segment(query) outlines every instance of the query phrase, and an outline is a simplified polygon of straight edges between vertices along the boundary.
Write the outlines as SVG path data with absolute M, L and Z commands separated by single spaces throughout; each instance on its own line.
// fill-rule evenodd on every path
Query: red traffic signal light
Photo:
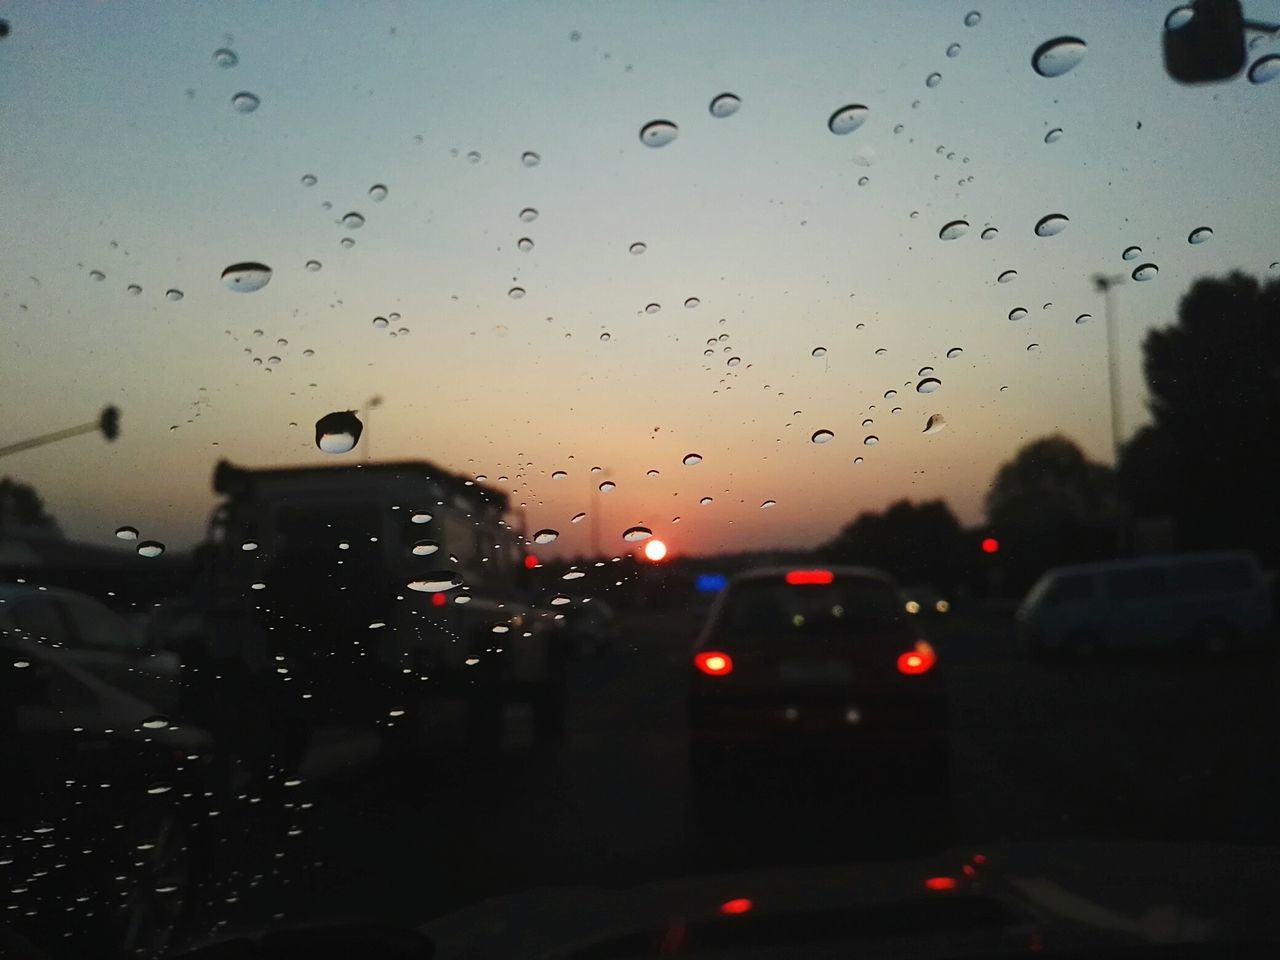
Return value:
M 998 552 L 1000 548 L 1000 543 L 996 538 L 988 537 L 981 540 L 981 550 L 987 554 L 994 554 Z

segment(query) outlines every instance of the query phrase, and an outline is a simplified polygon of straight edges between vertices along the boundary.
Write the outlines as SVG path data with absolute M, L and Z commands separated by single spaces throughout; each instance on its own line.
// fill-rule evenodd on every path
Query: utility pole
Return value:
M 102 411 L 98 419 L 94 421 L 9 444 L 0 448 L 0 457 L 8 455 L 88 433 L 100 432 L 108 442 L 114 441 L 119 435 L 119 410 L 113 406 L 107 406 Z
M 1115 320 L 1114 300 L 1111 288 L 1125 281 L 1124 275 L 1113 275 L 1095 274 L 1092 278 L 1096 290 L 1104 296 L 1104 309 L 1107 339 L 1107 358 L 1110 406 L 1110 424 L 1113 459 L 1113 465 L 1117 470 L 1120 464 L 1121 428 L 1122 418 L 1118 362 L 1118 335 Z

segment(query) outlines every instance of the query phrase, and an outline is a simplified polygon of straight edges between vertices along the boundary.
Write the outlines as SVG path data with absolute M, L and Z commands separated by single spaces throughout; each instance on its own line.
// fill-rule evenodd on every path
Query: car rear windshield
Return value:
M 748 580 L 730 587 L 721 616 L 721 629 L 736 635 L 774 636 L 801 631 L 825 631 L 857 626 L 893 624 L 901 619 L 903 609 L 901 596 L 893 586 L 883 581 L 864 577 L 837 578 L 830 584 L 790 585 L 781 580 Z

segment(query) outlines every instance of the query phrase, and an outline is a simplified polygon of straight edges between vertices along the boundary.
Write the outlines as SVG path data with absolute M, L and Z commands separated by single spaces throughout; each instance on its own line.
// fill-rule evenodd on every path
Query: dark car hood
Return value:
M 563 956 L 618 940 L 620 945 L 652 933 L 655 947 L 673 924 L 726 924 L 750 918 L 786 917 L 801 941 L 809 925 L 802 918 L 915 901 L 925 911 L 945 898 L 981 900 L 994 907 L 985 931 L 970 923 L 954 933 L 995 946 L 1006 939 L 1014 952 L 1025 952 L 1032 938 L 1060 947 L 1118 939 L 1135 943 L 1170 943 L 1194 941 L 1269 942 L 1280 940 L 1280 922 L 1268 907 L 1280 890 L 1280 849 L 1192 844 L 1041 843 L 959 849 L 925 860 L 726 874 L 652 883 L 624 889 L 592 887 L 551 888 L 492 899 L 423 924 L 419 929 L 435 942 L 437 958 L 522 958 Z M 750 900 L 749 912 L 725 916 L 723 906 L 732 900 Z M 849 925 L 848 942 L 859 940 L 859 928 Z

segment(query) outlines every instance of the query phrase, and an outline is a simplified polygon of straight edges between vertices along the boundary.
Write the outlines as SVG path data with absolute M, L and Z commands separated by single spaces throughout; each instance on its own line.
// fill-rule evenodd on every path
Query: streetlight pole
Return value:
M 1122 427 L 1122 419 L 1118 361 L 1118 335 L 1115 320 L 1114 299 L 1112 293 L 1112 287 L 1124 282 L 1124 275 L 1095 274 L 1092 279 L 1096 290 L 1103 294 L 1107 342 L 1107 363 L 1108 369 L 1111 437 L 1114 467 L 1118 470 L 1120 463 L 1120 451 Z
M 384 399 L 379 395 L 375 395 L 367 400 L 362 411 L 364 423 L 363 440 L 364 459 L 367 463 L 371 458 L 371 432 L 370 427 L 372 410 L 380 406 Z

